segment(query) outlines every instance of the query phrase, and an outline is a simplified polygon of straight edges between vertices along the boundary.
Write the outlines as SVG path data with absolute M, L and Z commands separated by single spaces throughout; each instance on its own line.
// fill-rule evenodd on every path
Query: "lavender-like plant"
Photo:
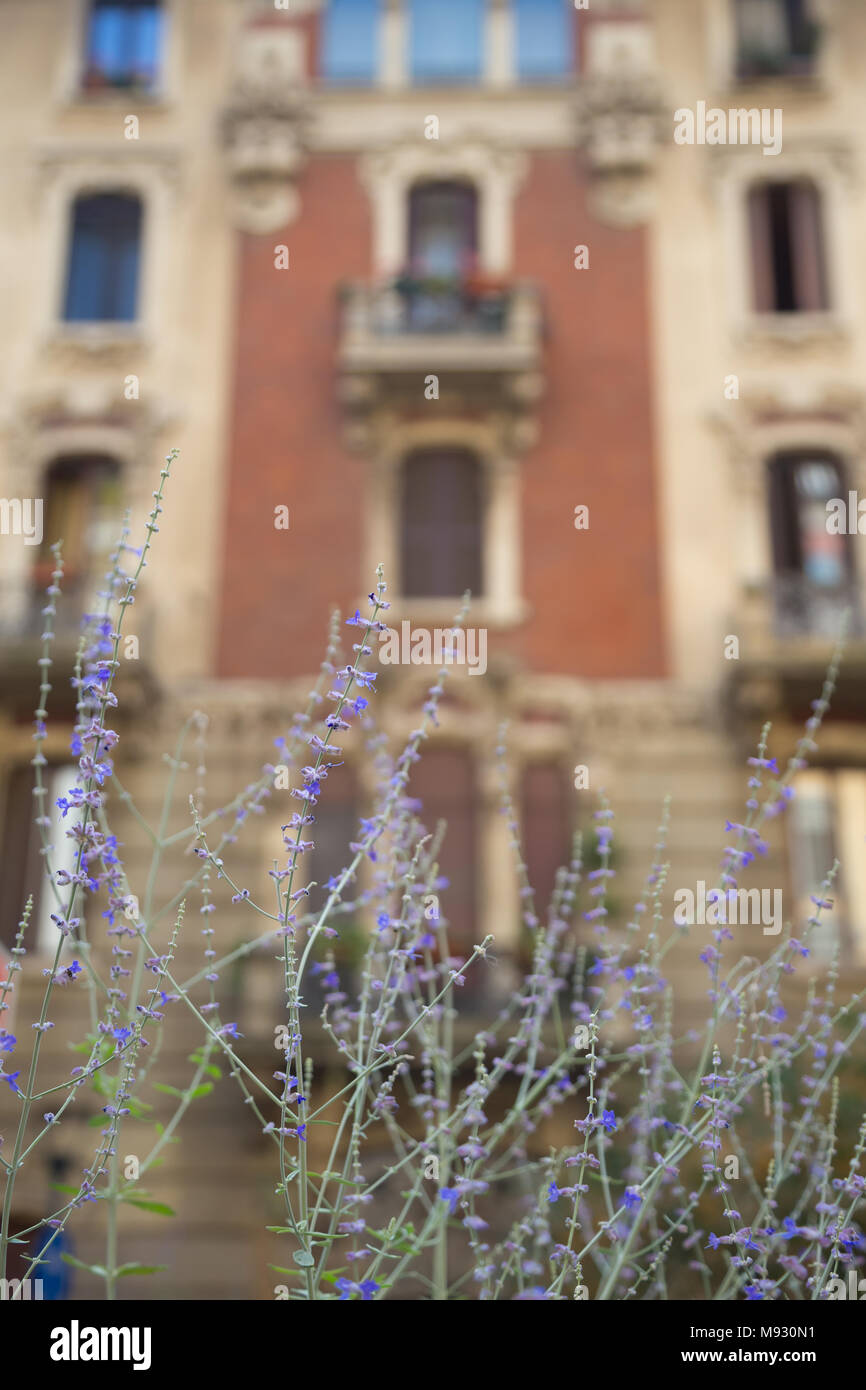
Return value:
M 109 726 L 123 621 L 150 553 L 174 454 L 166 462 L 141 551 L 130 549 L 125 528 L 107 576 L 100 614 L 88 619 L 75 674 L 77 783 L 58 803 L 76 853 L 73 871 L 55 868 L 43 778 L 53 627 L 63 577 L 60 547 L 46 603 L 34 764 L 37 822 L 44 836 L 45 890 L 54 894 L 57 937 L 28 1060 L 13 1033 L 0 1029 L 0 1075 L 18 1109 L 1 1163 L 0 1278 L 13 1243 L 31 1243 L 26 1272 L 38 1273 L 58 1235 L 90 1204 L 105 1208 L 105 1260 L 88 1266 L 113 1299 L 119 1278 L 156 1269 L 117 1261 L 123 1206 L 168 1213 L 140 1184 L 197 1100 L 204 1101 L 224 1065 L 239 1091 L 247 1124 L 257 1124 L 271 1146 L 285 1262 L 276 1267 L 275 1297 L 291 1299 L 659 1300 L 699 1289 L 702 1299 L 822 1300 L 835 1297 L 847 1270 L 861 1267 L 866 1246 L 860 1223 L 866 1117 L 853 1140 L 840 1131 L 839 1086 L 866 1023 L 862 991 L 841 1003 L 838 958 L 796 992 L 838 868 L 831 864 L 813 900 L 814 911 L 795 936 L 791 923 L 765 960 L 733 952 L 730 926 L 718 923 L 701 951 L 710 1001 L 703 1028 L 678 1035 L 673 983 L 664 974 L 671 951 L 689 940 L 667 903 L 666 808 L 642 895 L 623 927 L 612 920 L 614 813 L 603 798 L 594 819 L 594 868 L 586 869 L 580 835 L 543 916 L 536 908 L 505 776 L 507 730 L 501 738 L 502 812 L 508 824 L 532 962 L 504 1005 L 467 1025 L 455 1003 L 468 977 L 502 970 L 491 935 L 465 955 L 454 954 L 439 858 L 445 826 L 428 827 L 409 787 L 411 771 L 438 720 L 448 667 L 438 673 L 406 746 L 394 755 L 373 719 L 376 675 L 369 667 L 388 603 L 381 568 L 364 618 L 358 611 L 344 625 L 358 634 L 348 662 L 335 618 L 318 686 L 275 746 L 293 778 L 291 813 L 270 875 L 273 900 L 241 883 L 228 853 L 274 789 L 271 763 L 227 805 L 205 813 L 206 719 L 197 713 L 185 723 L 171 758 L 159 825 L 151 827 L 117 776 Z M 13 1196 L 21 1170 L 87 1086 L 96 1092 L 103 1121 L 90 1163 L 63 1203 L 25 1231 L 12 1229 Z M 764 844 L 764 823 L 785 810 L 830 704 L 841 658 L 837 652 L 803 736 L 783 772 L 767 754 L 767 728 L 750 766 L 744 819 L 729 822 L 717 890 L 730 894 Z M 378 785 L 375 801 L 315 911 L 303 864 L 314 844 L 317 805 L 341 770 L 346 738 L 362 739 Z M 269 947 L 277 952 L 286 1015 L 276 1020 L 282 1061 L 269 1082 L 259 1074 L 236 1021 L 224 1021 L 218 988 L 229 966 Z M 39 1088 L 55 994 L 66 983 L 88 995 L 89 1025 L 79 1064 L 62 1084 Z M 157 1082 L 163 1022 L 168 1008 L 187 1010 L 202 1035 L 184 1088 Z M 119 1135 L 127 1123 L 146 1124 L 148 1086 L 170 1093 L 176 1105 L 129 1181 L 121 1170 Z M 150 870 L 136 897 L 108 819 L 116 803 L 127 810 L 150 850 Z M 184 829 L 169 830 L 184 749 L 193 736 L 199 781 Z M 180 979 L 177 943 L 199 899 L 205 945 L 203 969 Z M 370 922 L 357 982 L 345 981 L 334 949 L 347 922 Z M 256 934 L 220 956 L 214 920 L 230 891 L 231 910 L 259 923 Z M 163 890 L 163 857 L 185 847 L 197 861 L 179 891 Z M 0 1012 L 25 966 L 31 907 L 20 924 Z M 318 1025 L 307 1022 L 314 991 L 324 992 Z M 95 940 L 97 903 L 104 903 L 105 942 Z

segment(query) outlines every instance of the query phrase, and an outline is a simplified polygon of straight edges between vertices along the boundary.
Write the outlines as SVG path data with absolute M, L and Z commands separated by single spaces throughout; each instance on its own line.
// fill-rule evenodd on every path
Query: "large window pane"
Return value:
M 162 7 L 156 0 L 93 0 L 89 18 L 84 85 L 92 90 L 102 87 L 131 87 L 148 90 L 156 84 L 159 69 L 164 17 Z
M 331 0 L 325 11 L 322 34 L 321 74 L 327 81 L 361 85 L 373 83 L 377 75 L 380 5 L 380 0 Z
M 525 81 L 556 80 L 569 74 L 573 68 L 572 15 L 564 0 L 514 0 L 516 67 L 519 79 Z
M 410 72 L 415 82 L 466 82 L 479 79 L 482 69 L 484 6 L 483 0 L 408 0 L 410 27 Z
M 77 199 L 73 212 L 64 318 L 68 321 L 134 321 L 137 315 L 141 220 L 141 206 L 137 198 L 122 195 L 104 194 Z

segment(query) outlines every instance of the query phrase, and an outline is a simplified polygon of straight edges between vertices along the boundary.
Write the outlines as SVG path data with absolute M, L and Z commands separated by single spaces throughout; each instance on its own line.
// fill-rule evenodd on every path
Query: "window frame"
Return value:
M 390 587 L 390 624 L 403 617 L 437 626 L 451 626 L 460 603 L 451 598 L 409 598 L 403 594 L 400 570 L 400 475 L 403 462 L 410 454 L 426 448 L 465 449 L 476 454 L 482 469 L 482 571 L 483 597 L 472 600 L 469 622 L 475 625 L 507 629 L 525 620 L 530 608 L 522 593 L 520 469 L 517 457 L 503 451 L 495 426 L 456 419 L 395 422 L 381 439 L 371 460 L 369 483 L 365 496 L 363 574 L 375 571 L 376 566 L 383 562 Z
M 129 148 L 118 152 L 118 141 L 81 144 L 53 143 L 43 150 L 41 158 L 45 174 L 45 186 L 39 212 L 39 239 L 34 251 L 39 267 L 48 266 L 49 274 L 40 274 L 33 303 L 37 320 L 36 331 L 49 345 L 72 344 L 84 350 L 127 349 L 132 343 L 142 347 L 157 341 L 168 295 L 168 283 L 172 245 L 172 207 L 177 194 L 177 154 L 173 147 L 154 150 Z M 128 193 L 138 197 L 142 205 L 142 224 L 138 313 L 136 321 L 66 322 L 63 315 L 72 209 L 77 197 L 93 193 Z M 128 371 L 136 371 L 135 360 L 129 359 Z
M 775 339 L 787 343 L 846 339 L 856 330 L 851 305 L 859 301 L 859 268 L 848 223 L 850 165 L 846 148 L 828 138 L 819 144 L 787 138 L 782 153 L 772 159 L 742 147 L 708 147 L 704 154 L 717 179 L 716 190 L 720 213 L 717 235 L 718 258 L 727 264 L 728 291 L 725 300 L 730 332 L 736 340 L 767 342 Z M 753 184 L 767 182 L 795 183 L 802 180 L 812 182 L 820 194 L 822 208 L 827 310 L 764 314 L 755 310 L 752 295 L 752 264 L 748 193 Z
M 178 21 L 178 6 L 181 0 L 161 0 L 163 15 L 161 41 L 161 58 L 156 82 L 152 90 L 140 91 L 123 88 L 87 89 L 84 82 L 89 28 L 90 0 L 71 0 L 68 10 L 68 26 L 57 69 L 56 92 L 58 101 L 65 105 L 90 107 L 128 105 L 131 95 L 139 104 L 149 107 L 174 104 L 178 97 L 184 56 L 182 26 Z
M 753 181 L 747 189 L 752 310 L 755 315 L 784 316 L 810 314 L 828 314 L 831 310 L 827 264 L 826 211 L 821 189 L 810 179 L 783 180 L 765 179 Z M 797 222 L 803 225 L 811 221 L 812 248 L 805 250 L 797 241 Z M 790 307 L 779 306 L 781 284 L 787 278 L 792 303 Z M 784 232 L 778 232 L 773 223 L 784 219 Z M 810 293 L 817 303 L 811 307 L 804 304 Z M 773 301 L 771 307 L 761 307 L 760 301 L 765 298 Z M 782 256 L 783 250 L 787 252 L 787 267 Z M 784 208 L 780 195 L 784 189 Z

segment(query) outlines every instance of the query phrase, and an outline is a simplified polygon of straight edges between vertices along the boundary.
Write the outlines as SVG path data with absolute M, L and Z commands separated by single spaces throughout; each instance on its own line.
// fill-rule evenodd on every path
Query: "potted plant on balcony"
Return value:
M 484 331 L 501 332 L 504 324 L 509 285 L 503 276 L 482 270 L 476 267 L 469 271 L 464 281 L 464 293 L 468 307 L 477 317 L 479 327 Z

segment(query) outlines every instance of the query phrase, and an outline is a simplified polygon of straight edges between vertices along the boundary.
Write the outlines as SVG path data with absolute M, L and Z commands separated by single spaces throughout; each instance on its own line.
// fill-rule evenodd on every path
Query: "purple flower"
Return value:
M 380 1287 L 374 1280 L 365 1280 L 358 1284 L 344 1277 L 340 1277 L 336 1282 L 336 1286 L 341 1292 L 339 1301 L 344 1301 L 349 1299 L 352 1293 L 360 1293 L 363 1301 L 370 1301 L 374 1293 L 378 1291 Z
M 602 1123 L 607 1133 L 616 1132 L 616 1119 L 614 1110 L 604 1110 L 602 1116 Z
M 457 1202 L 459 1198 L 459 1194 L 457 1190 L 453 1188 L 444 1188 L 439 1191 L 439 1197 L 449 1203 L 450 1212 L 453 1214 L 456 1208 Z

